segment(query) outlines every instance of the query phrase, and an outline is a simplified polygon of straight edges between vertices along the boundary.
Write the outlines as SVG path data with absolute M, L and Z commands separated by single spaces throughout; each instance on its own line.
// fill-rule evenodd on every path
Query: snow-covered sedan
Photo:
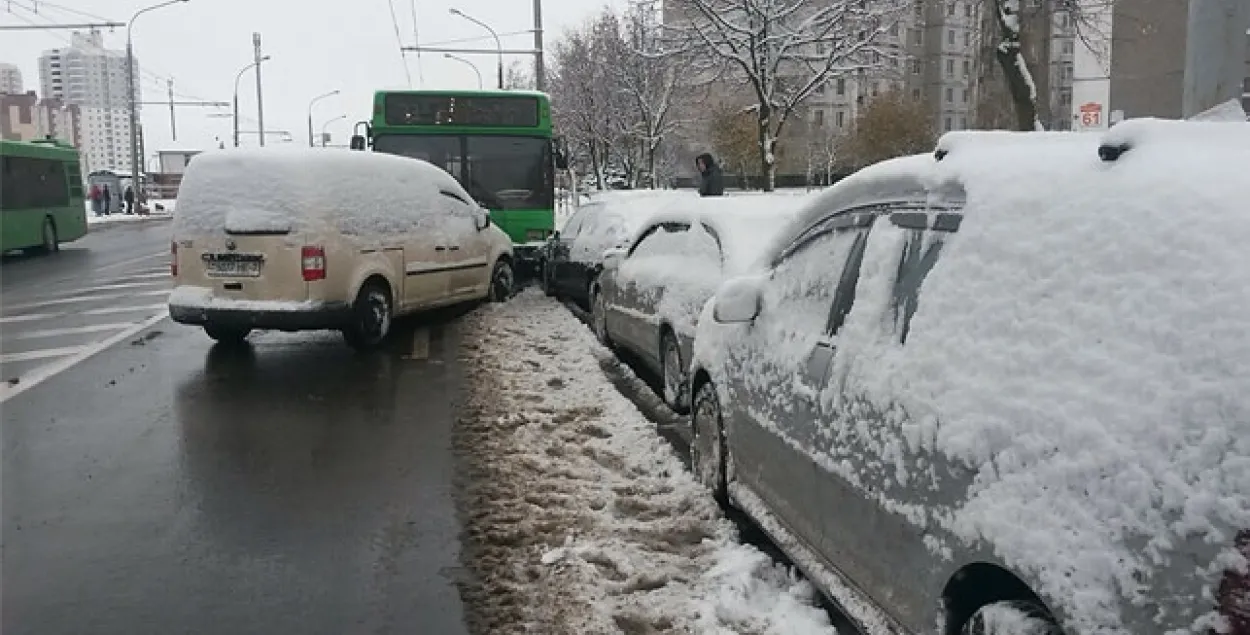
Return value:
M 933 156 L 906 157 L 870 167 L 827 190 L 765 251 L 761 269 L 723 283 L 699 321 L 692 375 L 693 462 L 699 480 L 760 523 L 810 576 L 867 631 L 960 635 L 1250 635 L 1250 276 L 1250 225 L 1244 176 L 1250 163 L 1250 124 L 1128 121 L 1100 138 L 1051 136 L 946 144 Z
M 626 246 L 607 250 L 603 269 L 590 288 L 592 328 L 603 343 L 628 349 L 659 376 L 665 402 L 678 413 L 688 408 L 688 370 L 696 324 L 701 309 L 725 278 L 747 269 L 771 235 L 786 225 L 803 199 L 799 197 L 756 197 L 697 199 L 689 196 L 656 212 Z

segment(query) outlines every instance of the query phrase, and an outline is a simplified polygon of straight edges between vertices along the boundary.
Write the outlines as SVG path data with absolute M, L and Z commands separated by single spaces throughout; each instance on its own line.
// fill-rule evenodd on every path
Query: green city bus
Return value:
M 373 151 L 418 158 L 439 166 L 455 177 L 477 202 L 491 212 L 492 220 L 511 237 L 520 270 L 537 267 L 544 242 L 554 232 L 555 170 L 566 168 L 565 154 L 553 140 L 549 97 L 542 92 L 503 90 L 454 91 L 448 90 L 424 90 L 375 92 L 371 122 L 356 125 L 366 125 L 366 136 L 355 135 L 350 146 L 359 151 L 371 146 Z
M 77 149 L 53 140 L 41 140 L 29 142 L 0 140 L 0 251 L 39 247 L 48 252 L 58 251 L 59 243 L 75 240 L 87 234 L 87 218 L 84 197 L 84 189 Z

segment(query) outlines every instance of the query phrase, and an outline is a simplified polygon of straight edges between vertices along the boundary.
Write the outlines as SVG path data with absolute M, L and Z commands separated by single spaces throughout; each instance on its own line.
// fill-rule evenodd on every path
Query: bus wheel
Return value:
M 42 229 L 42 248 L 47 253 L 53 253 L 59 251 L 59 241 L 56 228 L 53 221 L 50 217 L 45 219 Z

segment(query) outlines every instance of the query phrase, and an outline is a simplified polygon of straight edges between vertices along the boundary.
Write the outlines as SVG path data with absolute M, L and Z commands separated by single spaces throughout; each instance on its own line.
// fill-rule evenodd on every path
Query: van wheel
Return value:
M 960 631 L 960 635 L 1061 635 L 1061 631 L 1047 611 L 1028 601 L 1003 601 L 982 606 L 964 624 Z
M 385 340 L 390 330 L 392 319 L 392 310 L 390 294 L 384 286 L 374 281 L 363 286 L 352 306 L 351 322 L 343 331 L 344 338 L 349 345 L 359 350 L 367 350 L 375 348 Z
M 229 327 L 206 325 L 204 329 L 207 335 L 219 343 L 225 345 L 238 345 L 244 343 L 251 330 L 250 328 L 240 327 Z
M 59 239 L 55 224 L 51 218 L 45 218 L 42 229 L 42 248 L 45 253 L 54 253 L 59 251 Z
M 492 271 L 488 298 L 492 302 L 505 302 L 513 295 L 515 283 L 515 276 L 511 264 L 504 260 L 500 260 L 496 262 Z

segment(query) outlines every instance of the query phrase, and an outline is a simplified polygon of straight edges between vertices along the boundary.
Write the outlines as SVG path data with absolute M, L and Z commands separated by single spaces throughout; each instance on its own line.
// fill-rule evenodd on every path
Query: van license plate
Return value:
M 261 260 L 205 260 L 206 274 L 213 277 L 258 277 L 261 273 Z

